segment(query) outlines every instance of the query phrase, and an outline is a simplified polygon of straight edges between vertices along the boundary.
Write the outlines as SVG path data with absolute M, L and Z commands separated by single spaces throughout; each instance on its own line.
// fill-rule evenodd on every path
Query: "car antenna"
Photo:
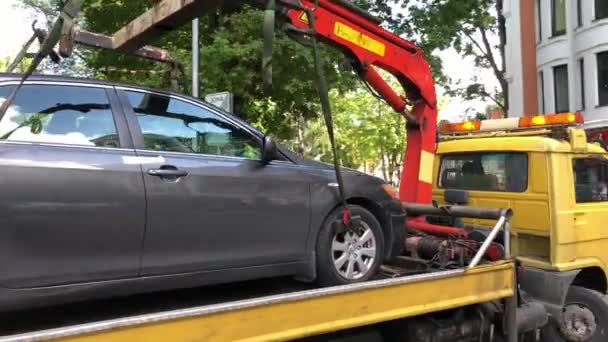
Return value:
M 62 36 L 71 34 L 73 27 L 75 18 L 79 12 L 84 0 L 67 0 L 58 17 L 46 38 L 44 40 L 39 50 L 35 56 L 32 62 L 23 75 L 19 83 L 12 91 L 8 97 L 0 106 L 0 122 L 1 122 L 6 112 L 24 83 L 37 68 L 44 58 L 53 52 L 53 47 L 58 43 Z M 13 64 L 20 62 L 16 61 Z

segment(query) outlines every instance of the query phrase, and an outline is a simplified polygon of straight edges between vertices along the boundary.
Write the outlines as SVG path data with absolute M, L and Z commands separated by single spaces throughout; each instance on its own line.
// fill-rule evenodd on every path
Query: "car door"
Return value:
M 140 165 L 131 161 L 135 156 L 122 112 L 111 87 L 99 85 L 46 82 L 42 84 L 33 82 L 22 87 L 0 124 L 0 235 L 0 286 L 11 288 L 24 288 L 135 277 L 140 271 L 140 255 L 144 229 L 145 199 Z M 0 84 L 0 98 L 5 101 L 14 84 Z
M 134 134 L 134 142 L 142 162 L 147 196 L 147 225 L 142 267 L 144 274 L 162 274 L 290 262 L 304 259 L 305 245 L 309 227 L 309 185 L 297 166 L 285 161 L 277 161 L 265 166 L 261 162 L 261 139 L 233 120 L 202 104 L 185 99 L 146 92 L 125 89 L 121 97 L 130 108 L 129 123 L 142 134 L 138 137 Z

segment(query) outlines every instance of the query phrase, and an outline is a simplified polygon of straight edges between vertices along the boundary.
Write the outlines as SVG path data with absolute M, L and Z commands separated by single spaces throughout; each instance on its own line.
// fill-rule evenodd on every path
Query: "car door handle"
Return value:
M 175 167 L 169 166 L 163 166 L 163 167 L 156 169 L 149 169 L 147 173 L 152 176 L 155 176 L 163 178 L 175 178 L 184 177 L 188 175 L 188 172 L 184 170 L 181 170 Z

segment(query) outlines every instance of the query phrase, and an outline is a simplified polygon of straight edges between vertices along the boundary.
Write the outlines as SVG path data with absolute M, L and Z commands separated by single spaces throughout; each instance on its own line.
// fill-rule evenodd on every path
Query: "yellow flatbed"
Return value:
M 486 302 L 512 296 L 514 292 L 514 264 L 508 260 L 471 268 L 443 271 L 378 280 L 352 285 L 301 291 L 250 299 L 117 319 L 4 337 L 0 338 L 0 342 L 34 341 L 88 342 L 93 341 L 266 341 L 281 341 L 311 336 L 403 318 Z

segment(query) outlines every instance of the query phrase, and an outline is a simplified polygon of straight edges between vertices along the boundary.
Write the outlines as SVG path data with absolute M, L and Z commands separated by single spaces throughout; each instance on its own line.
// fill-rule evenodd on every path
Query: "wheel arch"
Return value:
M 571 285 L 578 286 L 594 290 L 604 294 L 606 294 L 608 289 L 608 283 L 605 271 L 601 267 L 597 266 L 592 266 L 581 269 L 573 280 Z
M 302 281 L 310 282 L 315 280 L 317 276 L 316 263 L 316 257 L 315 252 L 317 243 L 316 238 L 322 226 L 327 223 L 327 220 L 334 211 L 342 205 L 336 201 L 329 209 L 325 209 L 323 213 L 322 218 L 318 227 L 311 227 L 311 234 L 309 238 L 308 259 L 306 263 L 296 274 L 296 278 Z M 388 257 L 391 251 L 388 244 L 393 242 L 392 240 L 396 238 L 392 232 L 389 220 L 384 213 L 380 205 L 379 205 L 371 199 L 364 196 L 351 196 L 346 200 L 349 205 L 357 205 L 367 210 L 377 219 L 380 224 L 384 237 L 385 254 L 384 257 Z

